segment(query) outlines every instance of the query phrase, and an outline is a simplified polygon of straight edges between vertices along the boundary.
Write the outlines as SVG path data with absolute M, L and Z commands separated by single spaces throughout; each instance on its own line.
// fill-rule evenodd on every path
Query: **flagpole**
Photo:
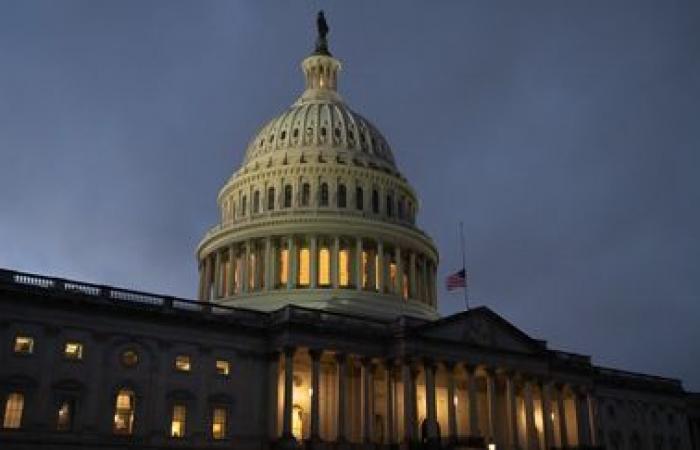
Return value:
M 467 311 L 470 309 L 469 304 L 469 294 L 468 277 L 466 269 L 465 243 L 463 229 L 463 223 L 464 222 L 460 221 L 460 234 L 462 257 L 462 262 L 464 274 L 465 281 L 464 282 L 464 298 L 465 308 Z

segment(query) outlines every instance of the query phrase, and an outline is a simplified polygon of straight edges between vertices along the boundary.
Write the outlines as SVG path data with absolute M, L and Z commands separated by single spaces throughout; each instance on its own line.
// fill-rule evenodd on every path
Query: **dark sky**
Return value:
M 0 1 L 0 266 L 193 298 L 197 280 L 194 249 L 207 228 L 217 222 L 216 193 L 240 162 L 247 143 L 259 126 L 288 106 L 302 90 L 299 62 L 313 47 L 315 10 L 324 6 L 331 28 L 331 49 L 344 64 L 340 90 L 349 105 L 379 126 L 393 147 L 399 165 L 423 199 L 419 223 L 437 242 L 441 253 L 440 278 L 459 268 L 458 221 L 464 220 L 473 304 L 485 304 L 535 337 L 548 340 L 551 347 L 593 355 L 595 363 L 684 379 L 687 388 L 700 390 L 700 9 L 698 1 L 614 2 L 460 2 L 62 1 Z M 462 295 L 440 292 L 441 313 L 448 314 L 462 309 Z

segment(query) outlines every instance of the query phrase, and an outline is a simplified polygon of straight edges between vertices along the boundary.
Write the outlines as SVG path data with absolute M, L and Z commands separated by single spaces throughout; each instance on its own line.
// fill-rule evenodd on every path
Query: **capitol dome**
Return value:
M 346 105 L 337 90 L 341 63 L 328 52 L 326 41 L 319 38 L 315 52 L 301 63 L 306 82 L 305 91 L 288 109 L 265 124 L 249 142 L 242 165 L 232 175 L 219 192 L 220 223 L 207 232 L 197 249 L 200 277 L 199 299 L 203 301 L 268 311 L 292 304 L 312 308 L 382 317 L 410 316 L 437 319 L 436 278 L 438 255 L 432 240 L 415 225 L 419 203 L 415 192 L 397 168 L 392 151 L 386 139 L 374 125 Z

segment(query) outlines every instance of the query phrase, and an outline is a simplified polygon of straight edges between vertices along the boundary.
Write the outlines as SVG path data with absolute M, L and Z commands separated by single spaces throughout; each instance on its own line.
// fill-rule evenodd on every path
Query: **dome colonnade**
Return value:
M 340 62 L 328 54 L 314 53 L 301 63 L 306 79 L 306 90 L 289 109 L 263 126 L 250 142 L 242 164 L 219 192 L 220 223 L 211 229 L 200 243 L 197 253 L 200 276 L 199 300 L 272 311 L 290 303 L 310 307 L 389 317 L 406 314 L 431 319 L 437 318 L 436 284 L 437 252 L 431 239 L 415 225 L 419 202 L 413 189 L 396 167 L 391 149 L 377 128 L 346 105 L 336 90 Z

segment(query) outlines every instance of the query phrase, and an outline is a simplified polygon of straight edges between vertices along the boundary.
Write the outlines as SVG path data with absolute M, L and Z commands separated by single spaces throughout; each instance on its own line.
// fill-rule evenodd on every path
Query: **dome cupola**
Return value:
M 199 300 L 270 311 L 291 303 L 307 307 L 385 317 L 407 315 L 428 318 L 437 318 L 435 279 L 438 256 L 432 240 L 415 225 L 419 199 L 397 168 L 388 142 L 375 126 L 347 106 L 337 91 L 341 63 L 330 54 L 327 41 L 328 27 L 320 12 L 315 51 L 300 63 L 306 82 L 304 92 L 288 109 L 262 127 L 249 143 L 242 165 L 229 179 L 219 192 L 220 223 L 207 232 L 197 249 L 200 275 Z

